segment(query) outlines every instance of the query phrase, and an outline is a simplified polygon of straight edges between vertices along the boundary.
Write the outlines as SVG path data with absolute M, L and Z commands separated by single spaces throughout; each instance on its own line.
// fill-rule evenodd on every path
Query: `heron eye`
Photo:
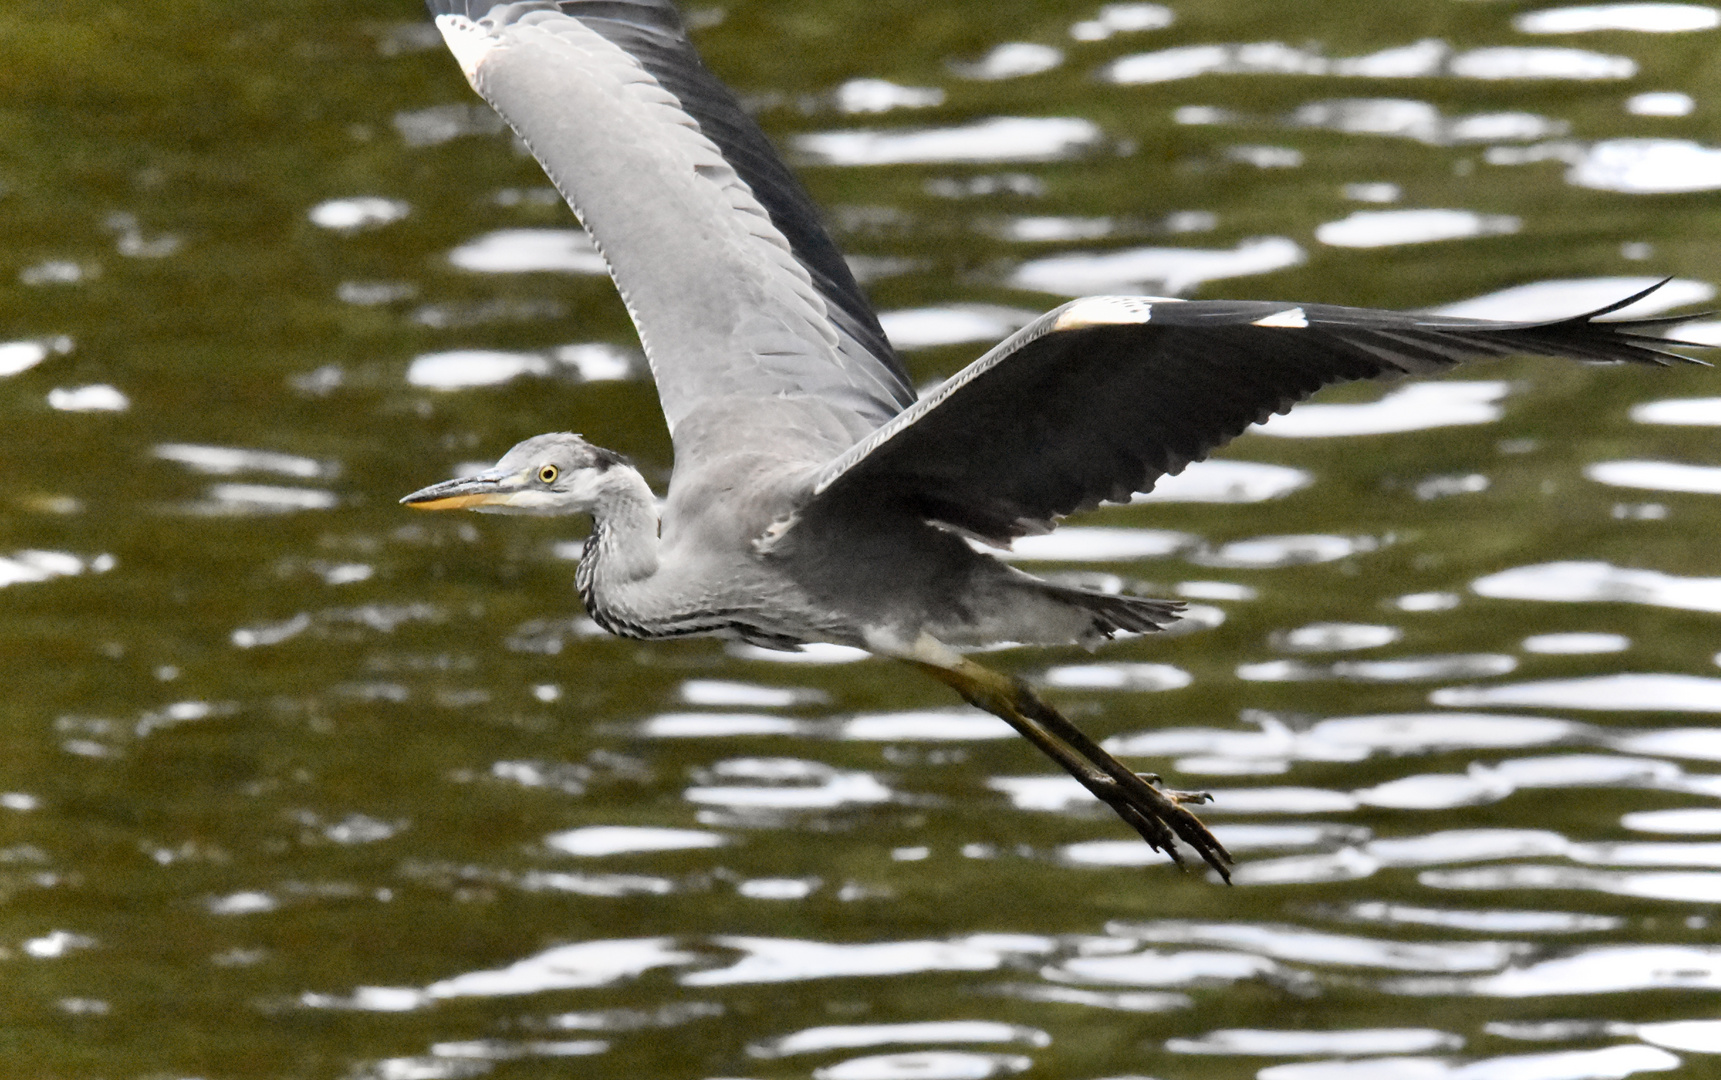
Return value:
M 538 472 L 538 479 L 544 484 L 548 485 L 554 483 L 558 477 L 559 473 L 557 467 L 553 465 L 547 464 L 540 468 Z

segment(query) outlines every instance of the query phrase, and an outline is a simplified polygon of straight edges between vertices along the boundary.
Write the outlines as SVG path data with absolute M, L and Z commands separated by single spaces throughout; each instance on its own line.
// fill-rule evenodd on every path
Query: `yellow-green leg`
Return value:
M 1151 846 L 1182 862 L 1173 837 L 1183 840 L 1229 883 L 1231 855 L 1204 824 L 1181 804 L 1208 802 L 1207 794 L 1165 791 L 1124 766 L 1019 679 L 992 670 L 961 656 L 942 663 L 903 658 L 951 687 L 972 704 L 1003 719 L 1113 810 Z

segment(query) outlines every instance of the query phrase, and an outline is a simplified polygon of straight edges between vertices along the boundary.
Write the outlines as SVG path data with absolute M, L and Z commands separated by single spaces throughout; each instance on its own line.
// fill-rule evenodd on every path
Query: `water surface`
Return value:
M 406 513 L 394 500 L 541 431 L 574 429 L 632 456 L 660 489 L 672 459 L 636 340 L 598 259 L 532 163 L 470 93 L 412 0 L 195 5 L 142 1 L 1 13 L 0 391 L 7 483 L 0 519 L 0 1054 L 8 1075 L 61 1078 L 438 1078 L 542 1076 L 951 1080 L 1000 1076 L 1309 1079 L 1712 1076 L 1721 1047 L 1721 622 L 1721 389 L 1707 370 L 1621 370 L 1515 359 L 1408 386 L 1344 388 L 1239 440 L 1220 459 L 1016 552 L 1036 571 L 1190 600 L 1179 630 L 1099 651 L 999 649 L 988 660 L 1036 682 L 1130 763 L 1216 795 L 1209 820 L 1241 859 L 1235 888 L 1169 866 L 999 724 L 903 669 L 833 646 L 791 655 L 700 641 L 648 645 L 607 638 L 580 613 L 571 582 L 582 524 Z M 1644 313 L 1709 305 L 1721 280 L 1721 123 L 1712 94 L 1718 20 L 1709 5 L 1365 5 L 944 3 L 895 8 L 795 0 L 696 9 L 697 42 L 799 166 L 923 388 L 1062 298 L 1096 290 L 1315 301 L 1554 319 L 1673 277 Z

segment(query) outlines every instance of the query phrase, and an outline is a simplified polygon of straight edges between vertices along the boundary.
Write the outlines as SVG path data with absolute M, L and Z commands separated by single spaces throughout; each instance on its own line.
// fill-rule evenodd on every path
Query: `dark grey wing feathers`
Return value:
M 1552 322 L 1505 323 L 1333 306 L 1258 302 L 1187 302 L 1101 297 L 1073 302 L 1044 315 L 825 467 L 815 483 L 814 505 L 885 500 L 996 543 L 1049 528 L 1060 516 L 1151 489 L 1158 477 L 1178 472 L 1256 424 L 1332 383 L 1432 373 L 1471 359 L 1536 354 L 1587 361 L 1659 364 L 1698 362 L 1666 350 L 1667 340 L 1638 333 L 1681 320 L 1664 318 L 1594 322 L 1594 313 Z

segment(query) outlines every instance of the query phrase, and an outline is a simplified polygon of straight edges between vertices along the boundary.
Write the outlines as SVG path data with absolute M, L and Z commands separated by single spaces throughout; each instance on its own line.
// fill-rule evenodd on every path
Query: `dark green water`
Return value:
M 1032 678 L 1136 766 L 1218 794 L 1211 818 L 1241 857 L 1237 888 L 1149 860 L 1118 823 L 1075 798 L 1037 755 L 931 683 L 883 662 L 782 662 L 708 641 L 645 645 L 598 636 L 580 616 L 569 557 L 583 526 L 523 519 L 412 516 L 395 499 L 539 431 L 572 429 L 633 456 L 661 488 L 669 446 L 624 310 L 602 275 L 468 270 L 470 245 L 501 230 L 571 228 L 536 168 L 489 119 L 413 3 L 16 3 L 0 16 L 0 920 L 0 1074 L 57 1080 L 539 1076 L 881 1080 L 986 1077 L 1335 1080 L 1721 1075 L 1721 622 L 1721 381 L 1709 370 L 1611 370 L 1522 360 L 1464 371 L 1431 392 L 1348 388 L 1280 436 L 1249 434 L 1177 500 L 1100 511 L 1033 564 L 1043 571 L 1111 575 L 1201 604 L 1192 632 L 1082 652 L 1002 650 L 991 661 Z M 1175 20 L 1129 5 L 1095 26 L 1097 7 L 1019 2 L 849 5 L 798 0 L 701 10 L 698 44 L 795 157 L 923 384 L 954 372 L 1022 316 L 1063 298 L 1021 286 L 1432 308 L 1531 283 L 1673 276 L 1672 299 L 1700 308 L 1721 275 L 1721 31 L 1537 33 L 1531 8 L 1505 3 L 1175 3 Z M 1623 281 L 1519 295 L 1501 314 L 1564 315 L 1632 290 Z M 865 114 L 861 77 L 919 89 L 910 105 Z M 1041 45 L 991 56 L 1045 71 L 976 79 L 996 45 Z M 966 130 L 1001 117 L 1063 119 L 1058 126 Z M 941 131 L 912 144 L 821 135 Z M 1631 14 L 1701 21 L 1707 7 Z

